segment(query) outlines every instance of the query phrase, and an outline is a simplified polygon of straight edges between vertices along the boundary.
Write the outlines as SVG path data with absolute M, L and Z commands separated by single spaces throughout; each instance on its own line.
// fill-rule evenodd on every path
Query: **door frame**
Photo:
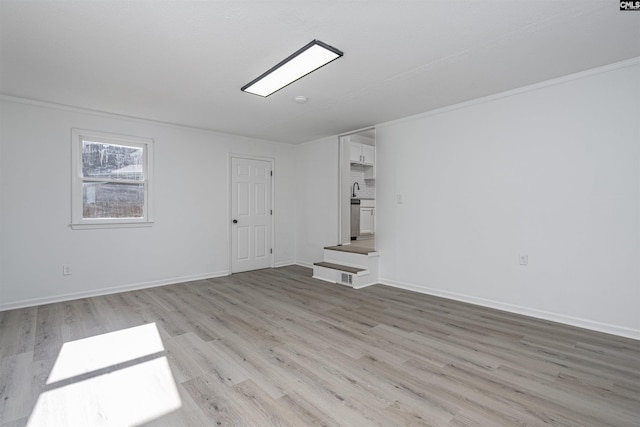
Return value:
M 377 130 L 374 125 L 363 128 L 338 135 L 338 169 L 339 173 L 338 178 L 338 228 L 337 233 L 338 245 L 351 245 L 350 234 L 350 203 L 351 193 L 349 189 L 350 185 L 350 166 L 349 147 L 347 146 L 345 137 L 365 132 Z
M 232 241 L 233 237 L 232 228 L 232 207 L 233 203 L 232 166 L 233 159 L 255 160 L 269 162 L 272 171 L 271 188 L 271 209 L 273 213 L 271 216 L 271 250 L 272 248 L 270 268 L 275 268 L 275 255 L 276 251 L 275 242 L 275 217 L 277 212 L 275 206 L 275 186 L 276 182 L 275 161 L 274 157 L 267 157 L 228 152 L 227 167 L 227 188 L 228 192 L 227 201 L 227 215 L 228 261 L 228 266 L 229 275 L 233 274 L 232 267 Z
M 350 167 L 349 160 L 348 145 L 345 140 L 347 136 L 351 135 L 352 133 L 341 135 L 338 138 L 339 153 L 338 157 L 339 161 L 338 196 L 338 245 L 350 245 L 350 199 L 350 193 L 346 193 L 346 188 L 349 184 L 350 177 L 349 168 Z

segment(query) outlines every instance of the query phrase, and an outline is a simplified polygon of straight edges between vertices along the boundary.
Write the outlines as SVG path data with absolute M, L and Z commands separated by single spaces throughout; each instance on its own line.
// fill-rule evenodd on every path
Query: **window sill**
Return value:
M 151 227 L 155 222 L 111 222 L 109 223 L 84 223 L 78 224 L 74 223 L 70 224 L 70 227 L 75 230 L 90 229 L 102 229 L 125 228 L 132 228 Z

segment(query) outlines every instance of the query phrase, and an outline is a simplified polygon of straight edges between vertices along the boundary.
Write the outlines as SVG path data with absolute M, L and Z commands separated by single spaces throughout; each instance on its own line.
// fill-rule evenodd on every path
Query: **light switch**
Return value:
M 396 196 L 396 200 L 397 204 L 403 204 L 403 198 L 402 194 L 397 194 Z

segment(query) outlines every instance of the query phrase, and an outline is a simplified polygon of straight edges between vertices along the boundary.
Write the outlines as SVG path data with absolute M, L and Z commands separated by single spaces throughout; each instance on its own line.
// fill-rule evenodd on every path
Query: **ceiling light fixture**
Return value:
M 318 40 L 314 40 L 309 43 L 249 83 L 241 88 L 242 91 L 266 97 L 299 79 L 342 56 L 343 52 Z

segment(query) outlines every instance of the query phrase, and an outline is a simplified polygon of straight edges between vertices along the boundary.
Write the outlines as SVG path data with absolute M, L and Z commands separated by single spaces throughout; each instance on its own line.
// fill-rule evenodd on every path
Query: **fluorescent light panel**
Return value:
M 241 88 L 242 91 L 266 97 L 299 79 L 344 55 L 342 52 L 318 40 L 314 40 L 251 82 Z

